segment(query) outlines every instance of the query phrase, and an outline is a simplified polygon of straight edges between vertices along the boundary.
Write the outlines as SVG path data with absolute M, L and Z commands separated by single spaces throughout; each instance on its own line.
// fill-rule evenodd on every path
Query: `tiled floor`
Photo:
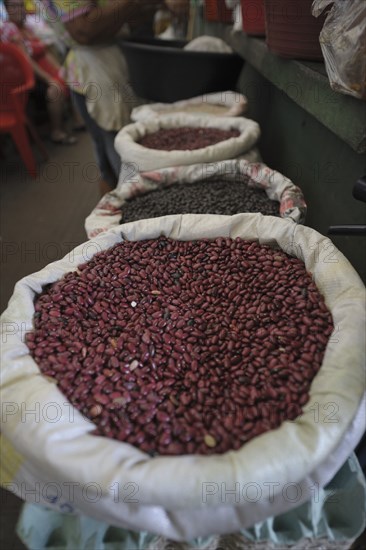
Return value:
M 78 135 L 79 142 L 73 146 L 57 146 L 46 143 L 50 156 L 50 160 L 39 165 L 39 175 L 34 179 L 28 176 L 13 148 L 7 141 L 1 150 L 7 157 L 1 160 L 0 177 L 0 189 L 1 239 L 0 244 L 2 268 L 0 310 L 4 310 L 13 291 L 14 284 L 21 278 L 40 269 L 49 263 L 64 256 L 77 245 L 87 240 L 84 228 L 84 220 L 98 201 L 99 196 L 98 183 L 98 174 L 94 160 L 91 142 L 87 134 L 83 133 Z

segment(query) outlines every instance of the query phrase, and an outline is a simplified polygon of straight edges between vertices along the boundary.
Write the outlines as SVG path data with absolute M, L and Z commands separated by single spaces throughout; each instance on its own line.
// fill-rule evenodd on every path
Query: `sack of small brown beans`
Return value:
M 192 115 L 227 116 L 242 116 L 247 108 L 247 98 L 238 92 L 230 91 L 221 92 L 206 94 L 189 99 L 172 103 L 155 103 L 147 104 L 134 108 L 131 114 L 131 120 L 134 122 L 144 121 L 152 118 L 156 118 L 162 115 L 170 114 L 183 113 Z
M 240 214 L 232 217 L 209 215 L 169 216 L 124 224 L 76 248 L 70 255 L 19 281 L 2 319 L 1 394 L 5 406 L 1 430 L 17 460 L 8 465 L 10 489 L 29 500 L 95 517 L 111 525 L 146 531 L 182 541 L 205 535 L 233 533 L 291 509 L 312 498 L 315 487 L 325 487 L 356 446 L 365 429 L 365 288 L 355 270 L 329 240 L 312 229 L 278 218 L 256 214 Z M 290 485 L 296 488 L 296 499 L 283 497 Z M 253 499 L 249 484 L 262 491 L 260 499 Z M 207 407 L 205 418 L 196 416 L 201 407 Z M 267 387 L 267 377 L 274 378 L 277 385 Z M 230 499 L 227 493 L 234 488 L 237 493 Z M 223 415 L 222 406 L 234 406 Z M 166 412 L 156 404 L 165 402 Z M 217 296 L 218 286 L 225 297 Z
M 116 189 L 102 197 L 85 222 L 85 227 L 88 238 L 92 238 L 122 223 L 140 219 L 182 213 L 199 213 L 232 215 L 237 213 L 254 212 L 279 216 L 286 219 L 290 219 L 297 223 L 303 223 L 306 213 L 306 205 L 302 191 L 289 179 L 262 163 L 236 159 L 226 161 L 169 168 L 142 173 L 127 173 Z M 166 198 L 162 205 L 161 198 Z
M 196 116 L 180 113 L 168 115 L 163 115 L 158 118 L 134 123 L 124 127 L 117 135 L 114 142 L 115 148 L 121 157 L 123 163 L 134 167 L 135 171 L 140 172 L 192 164 L 214 162 L 236 158 L 250 151 L 256 144 L 260 135 L 259 125 L 255 121 L 241 117 L 226 117 Z

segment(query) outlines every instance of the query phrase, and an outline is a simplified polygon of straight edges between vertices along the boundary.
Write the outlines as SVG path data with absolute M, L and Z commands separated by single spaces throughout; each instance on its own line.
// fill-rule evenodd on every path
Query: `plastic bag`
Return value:
M 228 190 L 230 190 L 229 181 L 248 181 L 248 186 L 264 190 L 270 199 L 280 202 L 280 217 L 289 218 L 298 223 L 303 223 L 306 213 L 306 204 L 301 189 L 293 184 L 290 180 L 278 172 L 261 163 L 253 163 L 243 160 L 231 160 L 210 164 L 200 164 L 170 168 L 166 168 L 152 172 L 137 173 L 119 184 L 116 189 L 104 195 L 84 223 L 88 238 L 92 238 L 120 224 L 123 213 L 123 206 L 126 201 L 137 195 L 143 194 L 169 186 L 208 180 L 219 176 L 228 181 Z
M 366 482 L 356 458 L 353 453 L 329 484 L 323 489 L 314 492 L 314 498 L 289 512 L 256 524 L 250 528 L 231 535 L 203 537 L 194 539 L 186 543 L 174 543 L 170 540 L 143 532 L 128 531 L 91 518 L 61 513 L 32 504 L 24 504 L 17 528 L 17 533 L 28 548 L 40 550 L 46 548 L 50 550 L 78 549 L 99 550 L 244 550 L 270 550 L 271 548 L 283 550 L 287 548 L 313 550 L 340 550 L 346 540 L 348 549 L 353 539 L 357 537 L 365 526 L 366 510 Z M 352 506 L 346 506 L 345 502 L 351 502 Z
M 232 9 L 233 11 L 233 27 L 232 31 L 235 32 L 240 31 L 240 33 L 243 29 L 242 22 L 242 17 L 241 0 L 225 0 L 225 4 L 228 9 Z
M 346 258 L 336 250 L 330 240 L 310 228 L 279 218 L 257 214 L 239 214 L 234 216 L 204 215 L 180 215 L 142 220 L 119 226 L 98 237 L 79 246 L 65 258 L 18 282 L 8 307 L 1 317 L 2 329 L 1 393 L 3 410 L 1 430 L 9 445 L 3 461 L 7 469 L 7 488 L 28 501 L 50 506 L 56 510 L 84 514 L 123 528 L 146 531 L 182 541 L 205 535 L 232 533 L 292 509 L 313 498 L 314 487 L 324 487 L 344 463 L 365 431 L 365 334 L 365 286 Z M 254 439 L 238 450 L 208 457 L 195 455 L 151 457 L 130 444 L 90 434 L 96 426 L 72 406 L 54 383 L 42 376 L 23 339 L 25 332 L 33 328 L 34 298 L 46 284 L 56 281 L 95 254 L 125 240 L 155 239 L 163 235 L 180 241 L 221 236 L 240 237 L 283 249 L 304 261 L 332 313 L 335 329 L 328 343 L 321 368 L 312 383 L 309 401 L 304 408 L 302 416 Z M 239 501 L 226 493 L 233 487 L 239 490 Z M 288 488 L 296 487 L 296 498 L 288 496 Z M 33 418 L 38 411 L 38 422 Z
M 331 88 L 336 91 L 366 100 L 366 2 L 362 0 L 314 0 L 312 7 L 312 14 L 317 18 L 329 4 L 334 3 L 328 14 L 319 37 L 320 43 Z

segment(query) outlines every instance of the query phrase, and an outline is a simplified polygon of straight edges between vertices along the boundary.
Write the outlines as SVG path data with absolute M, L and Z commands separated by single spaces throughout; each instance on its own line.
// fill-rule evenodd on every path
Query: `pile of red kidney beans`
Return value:
M 333 327 L 331 314 L 303 262 L 277 249 L 241 239 L 219 238 L 213 240 L 177 241 L 162 237 L 155 240 L 125 241 L 97 254 L 89 261 L 45 288 L 35 301 L 34 330 L 27 334 L 26 343 L 43 374 L 54 379 L 68 400 L 96 425 L 95 433 L 128 443 L 151 455 L 214 454 L 238 449 L 253 438 L 299 416 L 308 400 L 310 386 L 322 363 L 324 352 Z

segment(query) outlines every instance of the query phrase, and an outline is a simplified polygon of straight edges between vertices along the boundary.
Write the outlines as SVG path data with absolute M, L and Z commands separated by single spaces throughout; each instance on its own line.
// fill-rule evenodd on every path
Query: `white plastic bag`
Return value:
M 265 190 L 269 199 L 280 202 L 280 217 L 292 219 L 295 223 L 303 223 L 306 213 L 306 204 L 301 189 L 295 185 L 286 177 L 262 163 L 252 163 L 245 160 L 230 160 L 211 164 L 201 164 L 171 168 L 166 168 L 156 171 L 133 174 L 118 185 L 116 189 L 108 193 L 101 199 L 92 212 L 85 220 L 85 227 L 88 238 L 92 238 L 120 224 L 123 217 L 123 206 L 126 201 L 136 196 L 169 186 L 208 180 L 219 177 L 228 181 L 228 192 L 230 192 L 230 180 L 248 182 L 248 186 Z
M 158 117 L 162 115 L 183 112 L 190 115 L 209 116 L 241 116 L 247 108 L 247 98 L 238 92 L 230 91 L 225 91 L 201 95 L 196 97 L 168 104 L 166 103 L 157 103 L 147 104 L 134 108 L 131 115 L 131 120 L 136 122 Z
M 312 7 L 312 12 L 317 18 L 329 4 L 333 4 L 323 26 L 319 39 L 331 88 L 336 91 L 351 95 L 357 98 L 366 100 L 366 4 L 364 0 L 314 0 Z
M 137 171 L 141 172 L 175 166 L 189 165 L 206 162 L 216 162 L 237 157 L 249 151 L 258 141 L 260 134 L 260 127 L 255 121 L 241 117 L 234 118 L 224 117 L 191 116 L 179 113 L 174 115 L 165 115 L 158 118 L 135 123 L 124 127 L 117 135 L 115 139 L 115 148 L 124 163 L 133 163 Z M 207 147 L 194 150 L 182 150 L 166 151 L 151 149 L 144 147 L 137 142 L 147 134 L 154 133 L 161 129 L 174 128 L 193 127 L 216 128 L 224 130 L 238 130 L 240 135 Z
M 268 550 L 338 550 L 350 548 L 353 540 L 364 530 L 366 519 L 366 481 L 356 458 L 353 453 L 325 489 L 314 490 L 314 498 L 289 512 L 256 524 L 250 528 L 231 535 L 201 537 L 182 543 L 174 543 L 170 540 L 143 532 L 130 532 L 90 518 L 58 513 L 53 510 L 27 503 L 23 508 L 17 526 L 17 533 L 28 548 L 50 548 L 50 544 L 59 550 L 63 548 L 98 550 Z M 346 500 L 352 503 L 352 507 L 344 504 Z
M 226 7 L 233 10 L 233 25 L 232 32 L 238 32 L 238 31 L 242 32 L 243 29 L 242 24 L 242 17 L 241 0 L 225 0 Z
M 358 275 L 347 260 L 329 240 L 310 228 L 277 218 L 255 214 L 240 214 L 235 216 L 194 215 L 170 216 L 122 225 L 95 239 L 81 245 L 65 258 L 18 282 L 8 307 L 2 316 L 1 394 L 3 407 L 1 431 L 5 439 L 4 462 L 6 486 L 22 498 L 50 506 L 57 510 L 82 513 L 114 525 L 136 530 L 144 530 L 177 540 L 189 540 L 197 536 L 234 532 L 291 509 L 314 497 L 314 487 L 322 487 L 329 482 L 357 444 L 365 428 L 365 289 Z M 332 313 L 335 329 L 327 346 L 322 366 L 311 386 L 310 397 L 302 416 L 250 441 L 239 450 L 212 456 L 150 457 L 128 444 L 92 435 L 95 426 L 70 405 L 55 384 L 41 375 L 23 340 L 24 333 L 33 327 L 34 299 L 44 285 L 56 281 L 100 250 L 106 249 L 125 239 L 139 240 L 161 236 L 184 240 L 222 236 L 241 237 L 278 247 L 303 259 Z M 226 497 L 233 486 L 238 490 L 239 502 Z M 293 499 L 290 487 L 295 487 L 297 497 Z M 261 498 L 253 498 L 252 487 Z

